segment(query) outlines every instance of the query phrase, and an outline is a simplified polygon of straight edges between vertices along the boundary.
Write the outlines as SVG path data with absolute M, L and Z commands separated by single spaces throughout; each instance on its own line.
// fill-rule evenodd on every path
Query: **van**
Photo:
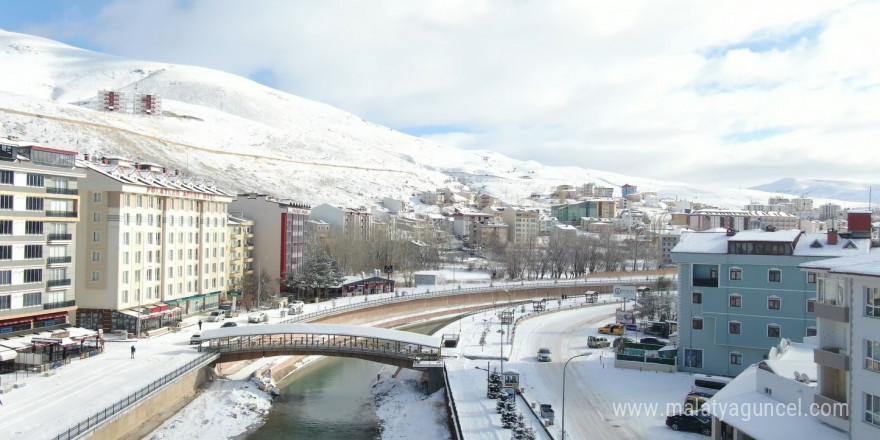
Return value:
M 259 312 L 253 312 L 248 314 L 248 323 L 258 323 L 267 322 L 268 318 L 268 316 L 265 312 L 261 312 L 257 311 Z
M 549 348 L 540 348 L 538 351 L 537 356 L 537 360 L 541 362 L 550 362 L 551 360 L 551 352 Z
M 288 314 L 292 315 L 299 314 L 303 312 L 304 302 L 302 301 L 292 301 L 288 306 Z
M 225 311 L 221 311 L 219 310 L 217 311 L 212 311 L 209 315 L 207 319 L 208 322 L 217 322 L 221 321 L 226 318 L 226 314 Z

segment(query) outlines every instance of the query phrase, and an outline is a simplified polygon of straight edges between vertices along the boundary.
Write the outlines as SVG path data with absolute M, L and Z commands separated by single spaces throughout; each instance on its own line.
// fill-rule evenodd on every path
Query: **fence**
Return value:
M 65 440 L 74 439 L 93 430 L 116 416 L 123 413 L 140 402 L 143 398 L 156 391 L 198 366 L 214 360 L 219 355 L 215 353 L 206 353 L 156 380 L 144 387 L 89 417 L 85 420 L 70 428 L 53 438 L 55 440 Z
M 464 293 L 495 292 L 517 290 L 525 290 L 564 287 L 590 287 L 605 286 L 619 282 L 626 282 L 630 280 L 619 281 L 604 279 L 595 281 L 581 280 L 566 281 L 558 280 L 550 282 L 524 283 L 508 283 L 468 288 L 461 288 L 441 290 L 433 292 L 429 291 L 422 293 L 407 293 L 397 296 L 373 300 L 355 301 L 328 309 L 320 310 L 304 314 L 296 315 L 281 322 L 288 323 L 308 321 L 321 317 L 382 305 L 427 298 L 456 295 Z M 655 282 L 661 276 L 646 276 L 644 282 Z

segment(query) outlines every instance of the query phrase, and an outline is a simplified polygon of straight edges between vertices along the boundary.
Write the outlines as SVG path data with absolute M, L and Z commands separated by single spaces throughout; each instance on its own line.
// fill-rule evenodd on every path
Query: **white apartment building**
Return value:
M 508 242 L 516 244 L 521 244 L 536 243 L 540 228 L 540 212 L 536 209 L 529 209 L 512 207 L 506 208 L 503 212 L 503 223 L 508 224 Z
M 371 232 L 373 219 L 372 213 L 368 211 L 365 207 L 357 208 L 344 208 L 331 205 L 325 203 L 312 207 L 310 216 L 312 219 L 321 220 L 329 224 L 331 228 L 331 232 L 368 236 Z
M 4 336 L 62 327 L 72 321 L 72 314 L 76 308 L 76 258 L 77 223 L 80 214 L 78 188 L 85 174 L 82 170 L 74 168 L 76 152 L 44 147 L 14 138 L 0 138 L 0 331 Z
M 157 166 L 140 164 L 117 158 L 104 158 L 95 162 L 88 157 L 76 163 L 86 171 L 86 177 L 79 185 L 82 205 L 77 247 L 80 275 L 76 281 L 79 326 L 93 329 L 143 331 L 164 327 L 186 315 L 217 307 L 227 283 L 227 217 L 232 195 L 217 188 L 213 182 L 169 172 Z
M 880 438 L 880 252 L 866 255 L 813 261 L 799 265 L 808 275 L 818 279 L 815 307 L 819 342 L 814 352 L 814 359 L 818 366 L 818 383 L 814 403 L 830 408 L 843 408 L 839 411 L 818 416 L 822 422 L 848 433 L 851 439 L 866 440 Z
M 308 236 L 308 226 L 310 219 L 310 205 L 274 198 L 266 195 L 254 194 L 241 194 L 231 204 L 230 209 L 254 220 L 254 235 L 255 257 L 253 269 L 260 273 L 265 272 L 272 278 L 285 278 L 287 274 L 295 272 L 304 262 L 307 254 Z

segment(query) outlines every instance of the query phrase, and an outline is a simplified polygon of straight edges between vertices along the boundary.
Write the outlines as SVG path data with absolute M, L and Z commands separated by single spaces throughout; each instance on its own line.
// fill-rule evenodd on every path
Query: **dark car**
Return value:
M 677 414 L 667 416 L 666 421 L 666 425 L 675 430 L 694 432 L 700 433 L 704 435 L 711 435 L 711 417 L 704 413 L 688 414 L 690 413 L 679 413 Z
M 632 339 L 627 337 L 618 337 L 613 340 L 612 345 L 613 349 L 618 347 L 622 344 L 626 344 L 636 342 Z
M 643 344 L 646 344 L 659 345 L 663 346 L 668 345 L 664 342 L 656 338 L 650 337 L 644 337 L 646 338 L 641 338 L 639 342 Z
M 226 322 L 220 326 L 222 327 L 220 328 L 229 327 L 233 327 L 237 326 L 237 323 L 235 322 Z

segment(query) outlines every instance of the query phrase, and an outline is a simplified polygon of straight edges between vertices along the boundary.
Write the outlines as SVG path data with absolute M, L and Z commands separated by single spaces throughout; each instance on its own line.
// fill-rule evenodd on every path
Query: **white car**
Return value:
M 256 323 L 267 322 L 268 318 L 268 315 L 264 312 L 253 312 L 248 314 L 248 322 L 251 323 Z
M 218 322 L 224 320 L 226 316 L 225 311 L 219 310 L 221 311 L 212 311 L 207 318 L 208 323 L 209 322 Z
M 304 305 L 305 305 L 303 301 L 292 301 L 288 306 L 288 314 L 295 315 L 293 314 L 298 314 L 302 313 Z

